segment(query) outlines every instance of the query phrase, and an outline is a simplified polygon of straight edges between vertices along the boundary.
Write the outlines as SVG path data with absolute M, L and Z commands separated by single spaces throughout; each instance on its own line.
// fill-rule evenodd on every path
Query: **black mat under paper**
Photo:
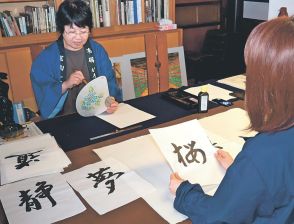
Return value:
M 197 112 L 196 110 L 189 110 L 182 108 L 177 105 L 162 98 L 160 94 L 156 94 L 148 96 L 134 99 L 125 102 L 139 109 L 156 116 L 155 118 L 145 121 L 141 123 L 142 127 L 113 135 L 104 137 L 90 142 L 90 138 L 96 136 L 111 132 L 117 129 L 116 127 L 96 117 L 83 117 L 77 114 L 62 116 L 51 119 L 41 121 L 36 123 L 43 133 L 49 133 L 54 136 L 59 145 L 64 151 L 68 151 L 95 143 L 118 136 L 142 129 L 147 128 L 182 117 L 190 115 Z M 209 109 L 218 105 L 212 103 L 209 103 Z

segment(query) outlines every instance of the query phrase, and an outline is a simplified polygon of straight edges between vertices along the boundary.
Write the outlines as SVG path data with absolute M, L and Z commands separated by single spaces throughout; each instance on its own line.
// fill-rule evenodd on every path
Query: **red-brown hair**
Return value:
M 260 132 L 271 132 L 286 129 L 294 125 L 294 17 L 282 17 L 265 22 L 257 26 L 251 33 L 247 41 L 245 48 L 246 76 L 246 106 L 251 123 L 251 128 Z

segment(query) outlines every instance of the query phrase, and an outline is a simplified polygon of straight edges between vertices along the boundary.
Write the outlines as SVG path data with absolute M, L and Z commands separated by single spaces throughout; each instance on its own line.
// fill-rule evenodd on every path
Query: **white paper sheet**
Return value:
M 242 149 L 243 145 L 243 143 L 237 143 L 227 140 L 220 136 L 215 134 L 208 131 L 206 131 L 207 135 L 211 142 L 213 144 L 216 149 L 221 149 L 226 151 L 229 152 L 232 157 L 235 158 Z
M 208 83 L 207 88 L 208 86 L 207 91 L 209 95 L 209 100 L 217 99 L 217 98 L 225 100 L 228 100 L 234 98 L 234 97 L 229 95 L 229 93 L 233 93 L 231 91 L 209 84 Z M 201 86 L 197 87 L 191 87 L 187 89 L 183 90 L 185 91 L 196 96 L 198 95 L 198 94 L 201 90 Z
M 114 158 L 125 164 L 143 178 L 152 184 L 156 189 L 156 191 L 142 197 L 157 213 L 169 223 L 177 223 L 186 219 L 187 217 L 175 210 L 173 206 L 174 197 L 169 190 L 169 177 L 172 171 L 153 139 L 151 135 L 148 135 L 128 140 L 120 143 L 93 150 L 102 160 L 106 160 L 108 158 Z
M 256 136 L 256 132 L 248 130 L 250 122 L 247 112 L 245 110 L 238 108 L 234 108 L 222 113 L 218 113 L 218 114 L 200 119 L 199 121 L 202 127 L 209 132 L 214 134 L 220 136 L 230 142 L 234 142 L 234 143 L 243 145 L 245 141 L 239 136 L 248 137 Z
M 109 159 L 85 166 L 77 170 L 64 174 L 65 177 L 74 189 L 78 191 L 81 195 L 97 213 L 101 214 L 101 215 L 126 204 L 154 191 L 155 189 L 152 185 L 140 177 L 139 176 L 117 160 L 109 158 Z
M 206 185 L 219 184 L 223 177 L 225 172 L 215 157 L 215 149 L 210 142 L 205 132 L 197 120 L 190 121 L 167 127 L 149 130 L 152 136 L 155 140 L 161 151 L 174 172 L 178 172 L 181 177 L 191 183 L 198 183 L 203 186 Z
M 29 137 L 33 136 L 42 135 L 43 133 L 37 126 L 34 122 L 33 122 L 26 124 L 25 133 L 25 134 L 28 138 Z
M 59 172 L 62 172 L 64 167 L 67 167 L 71 162 L 63 151 L 63 150 L 59 148 L 54 138 L 48 134 L 43 134 L 45 135 L 40 135 L 17 140 L 0 146 L 0 159 L 1 181 L 1 185 L 6 184 L 15 181 L 36 176 L 41 175 Z
M 118 110 L 111 114 L 104 113 L 97 116 L 98 117 L 106 121 L 119 128 L 123 128 L 154 118 L 155 116 L 140 110 L 128 104 L 122 103 L 121 102 L 118 106 Z
M 105 76 L 99 76 L 90 82 L 85 86 L 83 88 L 79 93 L 76 100 L 76 107 L 77 111 L 80 115 L 85 117 L 97 115 L 104 112 L 107 108 L 105 104 L 105 100 L 109 95 L 107 80 Z
M 217 81 L 217 82 L 232 86 L 238 88 L 242 90 L 245 90 L 246 86 L 246 76 L 242 74 L 240 75 L 238 75 L 222 79 Z
M 49 175 L 32 178 L 3 186 L 0 189 L 0 198 L 7 217 L 10 224 L 40 224 L 40 223 L 44 224 L 56 222 L 80 213 L 86 209 L 74 192 L 66 182 L 64 178 L 61 174 L 56 173 Z M 43 191 L 37 191 L 38 187 L 43 186 L 36 184 L 44 181 L 45 190 L 47 193 L 44 198 L 40 193 Z M 19 196 L 22 194 L 25 195 L 27 190 L 27 194 L 32 197 L 29 198 Z M 40 208 L 36 209 L 37 202 L 40 203 Z M 50 191 L 50 185 L 52 185 L 52 189 Z M 25 202 L 31 203 L 30 205 Z

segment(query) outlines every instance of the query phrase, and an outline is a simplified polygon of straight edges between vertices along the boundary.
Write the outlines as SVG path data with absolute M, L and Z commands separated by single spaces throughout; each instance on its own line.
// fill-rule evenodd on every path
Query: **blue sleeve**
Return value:
M 186 181 L 181 184 L 177 190 L 176 194 L 176 198 L 174 202 L 174 207 L 180 212 L 186 215 L 191 219 L 193 223 L 252 223 L 256 216 L 257 215 L 264 216 L 271 215 L 274 209 L 268 193 L 262 180 L 257 170 L 249 159 L 245 157 L 237 157 L 236 160 L 228 170 L 217 190 L 214 196 L 209 196 L 204 193 L 200 185 L 193 185 Z
M 59 59 L 59 55 L 57 45 L 50 45 L 49 49 L 45 49 L 35 60 L 32 64 L 30 76 L 31 76 L 31 81 L 38 107 L 40 111 L 43 118 L 48 118 L 55 108 L 59 101 L 62 95 L 62 83 L 60 82 Z
M 122 94 L 121 90 L 117 87 L 115 75 L 113 70 L 111 62 L 106 51 L 101 45 L 97 43 L 92 40 L 91 43 L 93 50 L 94 48 L 94 53 L 96 64 L 96 66 L 98 70 L 98 74 L 101 75 L 106 76 L 110 95 L 116 98 L 116 100 L 121 101 L 122 101 Z

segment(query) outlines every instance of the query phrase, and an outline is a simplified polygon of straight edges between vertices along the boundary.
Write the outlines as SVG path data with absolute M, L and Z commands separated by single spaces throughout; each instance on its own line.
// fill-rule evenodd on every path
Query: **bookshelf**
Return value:
M 0 34 L 0 69 L 8 74 L 8 79 L 7 81 L 10 86 L 9 94 L 10 98 L 13 102 L 24 101 L 25 105 L 31 108 L 32 110 L 37 111 L 37 107 L 35 101 L 29 75 L 32 62 L 37 54 L 49 44 L 57 39 L 60 34 L 56 32 L 48 32 L 44 33 L 32 33 L 20 36 L 13 36 L 7 37 Z M 182 46 L 182 29 L 166 31 L 158 31 L 158 27 L 156 22 L 146 22 L 145 15 L 145 8 L 141 6 L 142 22 L 135 24 L 130 24 L 120 25 L 118 20 L 117 11 L 117 6 L 118 0 L 109 0 L 110 18 L 111 26 L 105 27 L 93 28 L 91 35 L 93 39 L 102 44 L 106 49 L 110 57 L 115 57 L 127 54 L 145 51 L 145 34 L 150 33 L 162 32 L 166 33 L 167 43 L 167 47 L 173 47 Z M 21 12 L 25 5 L 31 5 L 41 6 L 46 3 L 53 4 L 56 10 L 62 0 L 49 1 L 37 0 L 0 0 L 0 11 L 8 10 L 15 12 Z M 175 0 L 164 1 L 168 3 L 168 18 L 174 22 L 175 20 Z M 142 6 L 148 1 L 155 1 L 153 0 L 140 0 Z

